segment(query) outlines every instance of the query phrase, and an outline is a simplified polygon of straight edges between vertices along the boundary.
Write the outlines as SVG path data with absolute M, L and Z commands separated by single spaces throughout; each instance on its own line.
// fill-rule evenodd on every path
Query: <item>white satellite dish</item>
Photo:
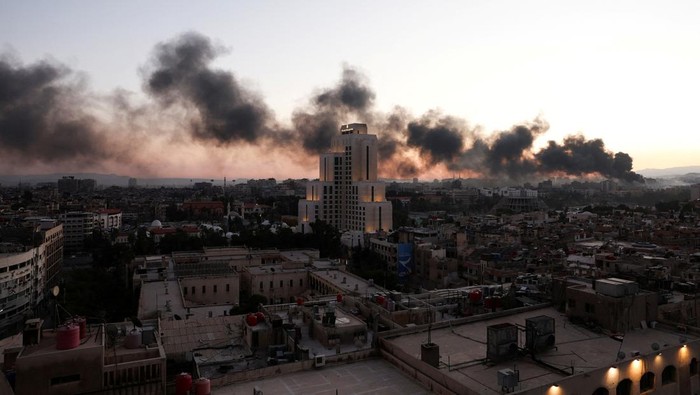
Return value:
M 59 295 L 60 291 L 60 287 L 57 285 L 51 289 L 52 296 L 57 297 Z

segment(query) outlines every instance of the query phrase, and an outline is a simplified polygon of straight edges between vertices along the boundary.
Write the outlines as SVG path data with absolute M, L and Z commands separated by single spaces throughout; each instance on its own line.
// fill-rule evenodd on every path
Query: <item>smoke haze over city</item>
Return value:
M 683 129 L 686 106 L 681 96 L 698 82 L 677 66 L 684 51 L 669 53 L 667 64 L 654 66 L 659 73 L 684 79 L 688 84 L 659 84 L 650 62 L 621 46 L 614 54 L 630 54 L 629 60 L 595 48 L 602 42 L 626 42 L 607 12 L 579 18 L 598 22 L 608 36 L 580 36 L 580 30 L 560 26 L 561 40 L 530 24 L 527 29 L 508 11 L 494 9 L 472 10 L 471 26 L 443 13 L 443 27 L 427 17 L 440 9 L 422 9 L 426 17 L 422 36 L 404 30 L 405 42 L 385 29 L 402 25 L 390 18 L 380 25 L 372 16 L 351 32 L 341 28 L 323 30 L 307 23 L 307 34 L 272 21 L 282 10 L 236 8 L 231 17 L 240 23 L 222 30 L 195 18 L 209 11 L 198 10 L 189 26 L 165 17 L 162 31 L 146 33 L 144 22 L 155 11 L 147 7 L 134 18 L 142 23 L 117 35 L 94 30 L 100 22 L 112 24 L 93 6 L 80 10 L 94 19 L 78 19 L 81 27 L 95 32 L 95 47 L 88 47 L 85 35 L 65 32 L 66 24 L 59 18 L 46 26 L 34 24 L 30 8 L 5 5 L 6 13 L 17 20 L 6 19 L 0 66 L 0 174 L 33 174 L 88 171 L 147 177 L 261 178 L 315 177 L 318 154 L 327 151 L 341 123 L 362 122 L 379 138 L 380 177 L 389 178 L 477 177 L 521 181 L 560 177 L 598 177 L 640 182 L 639 168 L 690 165 L 697 134 Z M 625 24 L 638 37 L 662 36 L 653 26 L 634 19 Z M 574 21 L 567 10 L 551 7 L 552 24 Z M 28 26 L 48 32 L 44 41 L 28 41 Z M 256 25 L 241 23 L 244 13 L 255 10 L 273 19 L 250 16 Z M 314 58 L 303 49 L 321 42 L 329 45 Z M 348 15 L 371 15 L 361 3 Z M 76 22 L 69 6 L 56 14 Z M 257 34 L 289 38 L 287 46 Z M 121 64 L 119 70 L 96 66 L 96 54 L 102 64 Z M 642 7 L 639 13 L 654 15 L 660 10 Z M 645 52 L 656 48 L 653 40 L 645 40 Z M 335 63 L 310 67 L 326 57 Z M 412 11 L 402 8 L 395 14 L 406 17 Z M 67 48 L 65 43 L 80 43 L 81 48 Z M 335 25 L 324 19 L 315 19 L 324 26 Z M 463 69 L 448 69 L 449 60 Z M 303 15 L 302 10 L 293 9 L 289 15 Z M 353 39 L 367 44 L 356 48 Z
M 595 175 L 638 182 L 642 178 L 632 171 L 632 159 L 627 153 L 610 151 L 600 139 L 588 140 L 580 134 L 568 137 L 562 142 L 551 141 L 542 149 L 533 148 L 534 139 L 545 135 L 549 126 L 540 116 L 506 130 L 487 133 L 465 120 L 435 111 L 416 116 L 398 107 L 388 114 L 377 111 L 373 105 L 376 94 L 366 77 L 351 66 L 345 66 L 337 83 L 313 93 L 306 104 L 293 111 L 292 125 L 280 125 L 263 97 L 241 84 L 233 71 L 217 69 L 211 63 L 223 49 L 217 48 L 210 38 L 190 31 L 158 44 L 144 65 L 143 88 L 152 101 L 134 105 L 124 92 L 107 97 L 94 94 L 76 71 L 63 64 L 48 60 L 26 65 L 6 54 L 0 62 L 0 91 L 4 92 L 0 101 L 0 137 L 3 156 L 9 159 L 3 163 L 4 171 L 17 171 L 32 165 L 105 170 L 115 166 L 122 171 L 153 174 L 164 172 L 154 162 L 154 145 L 178 145 L 194 143 L 199 146 L 224 148 L 234 157 L 239 149 L 256 148 L 271 155 L 282 155 L 304 167 L 314 162 L 305 160 L 329 149 L 331 137 L 338 132 L 339 125 L 354 120 L 366 122 L 379 137 L 381 146 L 381 172 L 384 177 L 403 178 L 424 177 L 440 171 L 483 177 L 498 177 L 517 180 L 554 175 L 567 176 Z

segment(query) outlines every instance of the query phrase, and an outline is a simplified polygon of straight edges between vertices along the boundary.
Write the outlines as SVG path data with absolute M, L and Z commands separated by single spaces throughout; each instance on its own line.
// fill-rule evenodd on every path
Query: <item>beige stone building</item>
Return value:
M 270 304 L 294 302 L 296 298 L 304 293 L 308 287 L 308 270 L 303 267 L 299 267 L 295 265 L 288 266 L 283 264 L 267 265 L 246 267 L 241 273 L 241 276 L 244 288 L 249 294 L 257 294 L 265 296 Z

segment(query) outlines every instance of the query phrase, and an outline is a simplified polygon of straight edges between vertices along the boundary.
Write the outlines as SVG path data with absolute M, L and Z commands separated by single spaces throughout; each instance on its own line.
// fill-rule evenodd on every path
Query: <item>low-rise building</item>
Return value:
M 92 237 L 93 231 L 95 229 L 96 215 L 91 212 L 86 212 L 72 211 L 60 215 L 59 220 L 63 223 L 64 237 L 64 250 L 67 252 L 77 252 L 84 249 L 85 241 Z
M 119 209 L 107 208 L 109 209 L 101 209 L 96 211 L 97 220 L 100 228 L 107 231 L 113 229 L 120 229 L 122 225 L 122 211 Z
M 243 269 L 241 276 L 243 284 L 243 289 L 250 294 L 257 294 L 265 296 L 270 303 L 281 303 L 294 302 L 298 296 L 305 292 L 308 286 L 308 270 L 303 267 L 288 267 L 282 263 L 275 265 L 250 266 Z
M 160 342 L 158 322 L 104 324 L 88 326 L 83 319 L 60 326 L 54 330 L 41 330 L 41 320 L 29 320 L 25 329 L 23 346 L 5 351 L 5 361 L 11 360 L 16 374 L 15 395 L 66 395 L 82 393 L 99 394 L 129 393 L 148 394 L 164 394 L 166 390 L 166 357 Z

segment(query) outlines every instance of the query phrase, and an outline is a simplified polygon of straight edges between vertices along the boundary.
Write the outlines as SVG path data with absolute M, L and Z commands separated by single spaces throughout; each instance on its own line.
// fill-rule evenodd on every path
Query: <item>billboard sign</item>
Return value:
M 398 256 L 397 268 L 398 274 L 399 279 L 404 279 L 410 275 L 414 271 L 414 267 L 412 249 L 413 245 L 410 243 L 400 243 L 397 248 L 398 248 L 397 254 Z

